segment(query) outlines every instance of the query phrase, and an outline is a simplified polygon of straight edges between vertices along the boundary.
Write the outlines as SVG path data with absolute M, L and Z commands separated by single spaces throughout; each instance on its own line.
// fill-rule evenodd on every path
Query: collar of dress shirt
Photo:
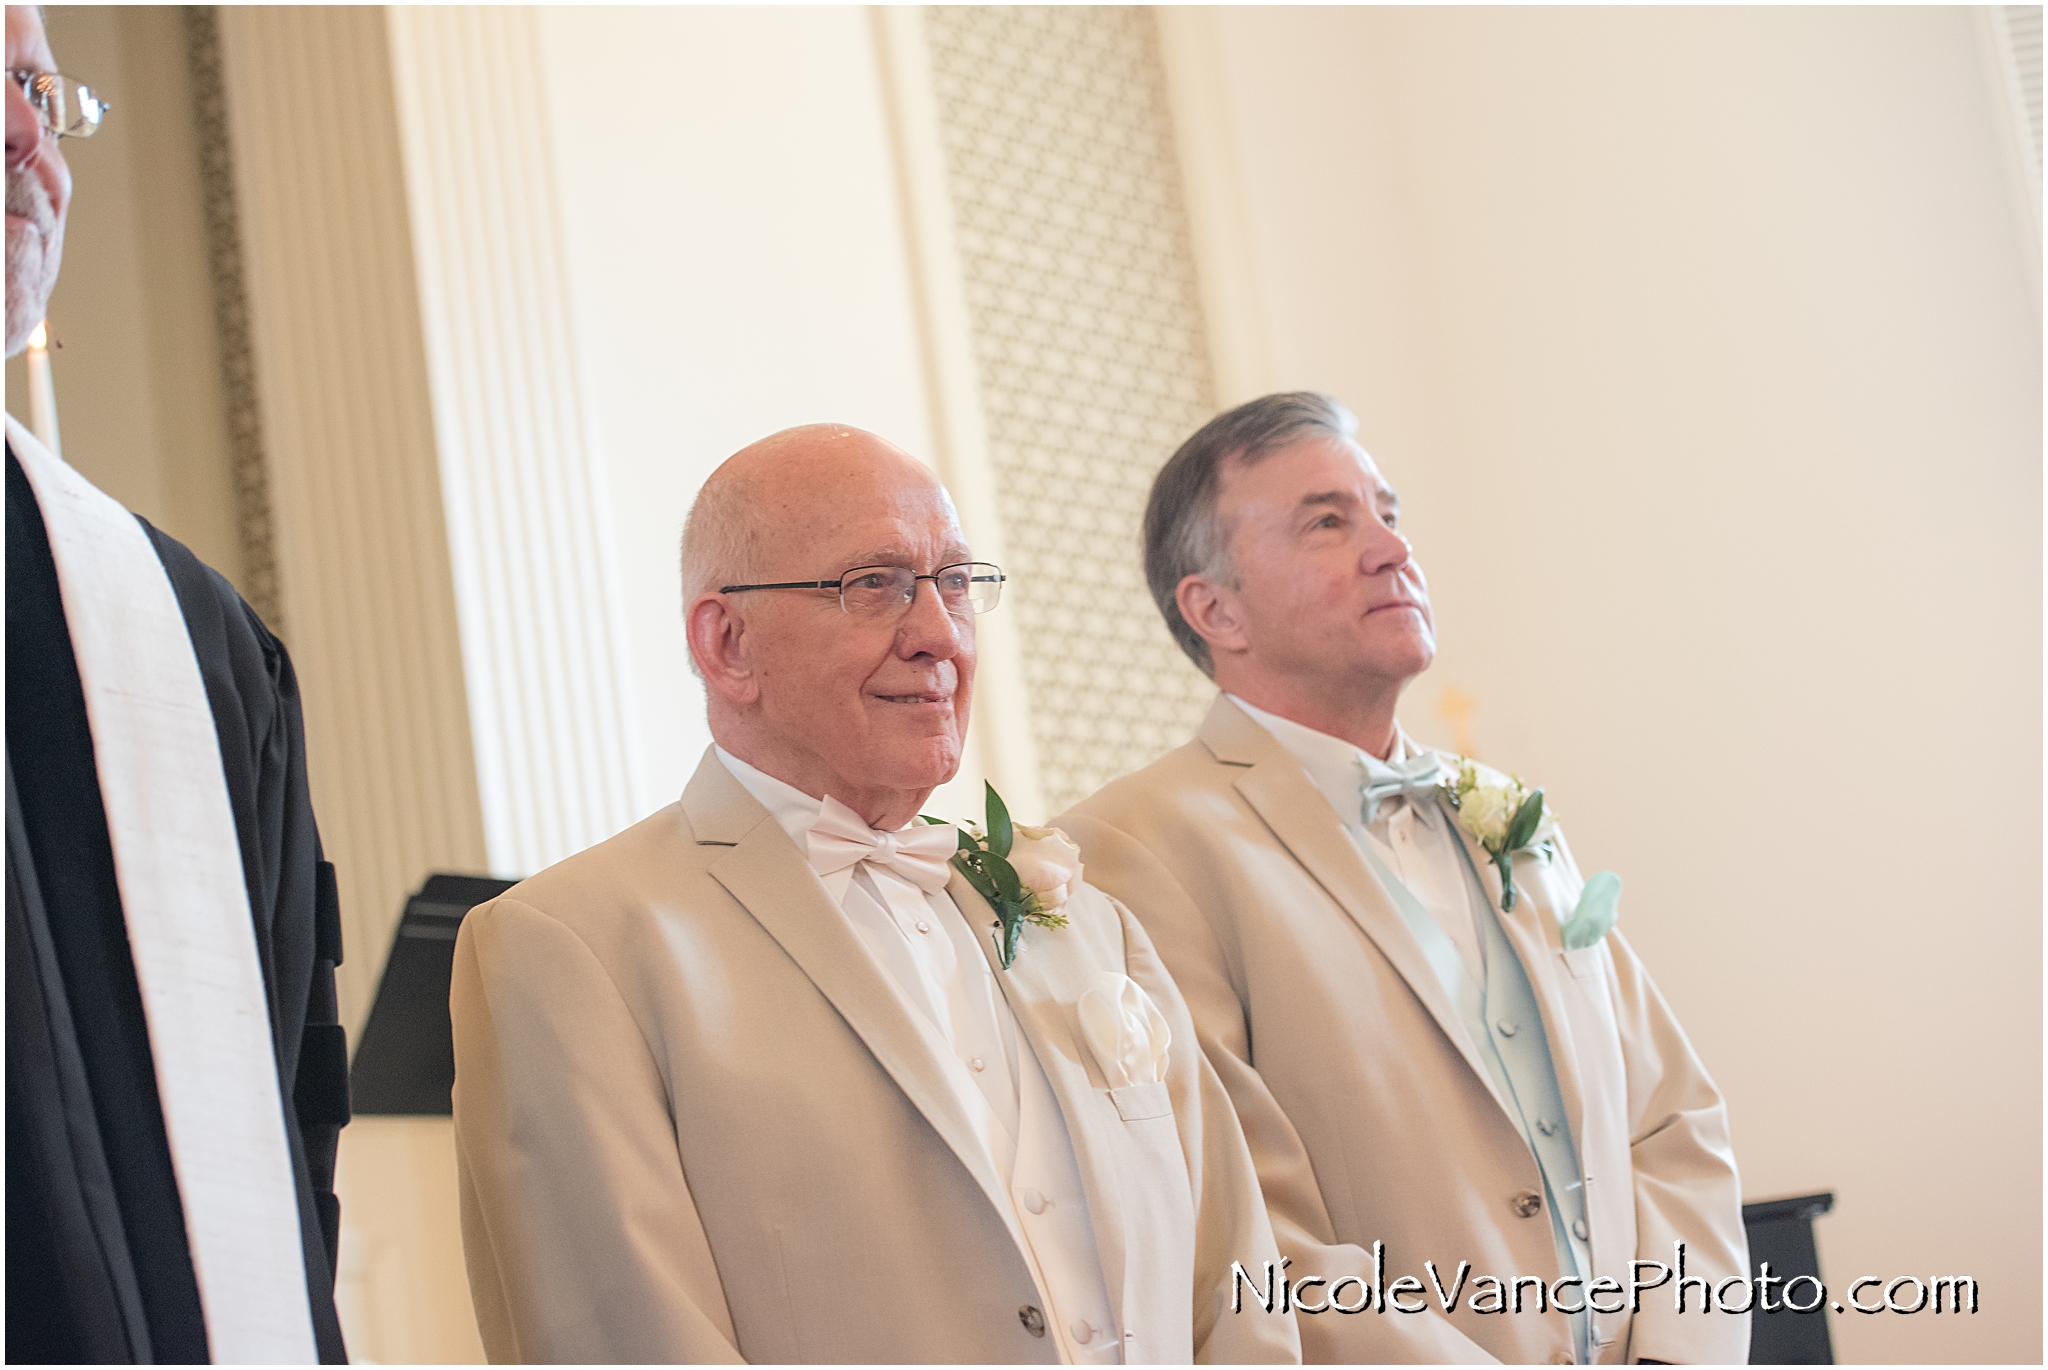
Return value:
M 1359 828 L 1361 777 L 1353 759 L 1364 754 L 1356 745 L 1256 707 L 1232 693 L 1227 696 L 1265 729 L 1297 760 L 1347 827 Z M 1395 766 L 1409 759 L 1418 750 L 1396 721 L 1394 744 L 1385 762 Z
M 746 763 L 720 747 L 715 747 L 716 754 L 728 771 L 770 814 L 802 851 L 806 851 L 808 834 L 818 821 L 823 809 L 822 801 Z

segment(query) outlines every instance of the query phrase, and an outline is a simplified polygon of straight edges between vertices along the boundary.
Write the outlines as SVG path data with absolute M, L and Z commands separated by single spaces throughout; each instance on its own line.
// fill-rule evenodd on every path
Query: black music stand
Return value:
M 361 1115 L 451 1115 L 454 1068 L 448 999 L 457 929 L 467 911 L 512 887 L 514 880 L 434 873 L 410 900 L 402 914 L 375 1000 L 351 1066 L 352 1112 Z

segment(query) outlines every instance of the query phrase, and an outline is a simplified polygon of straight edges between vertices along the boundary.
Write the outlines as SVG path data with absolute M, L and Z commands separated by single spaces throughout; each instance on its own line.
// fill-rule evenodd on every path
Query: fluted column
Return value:
M 262 415 L 282 601 L 304 697 L 312 790 L 328 854 L 339 866 L 349 957 L 341 973 L 343 1020 L 358 1028 L 370 1004 L 393 925 L 406 894 L 433 869 L 482 869 L 486 853 L 421 325 L 384 13 L 378 8 L 222 7 L 220 24 L 257 398 Z
M 533 13 L 527 8 L 393 7 L 390 38 L 431 398 L 487 845 L 495 871 L 528 874 L 614 833 L 631 821 L 637 753 L 603 467 L 580 372 L 546 117 L 550 108 L 579 116 L 582 101 L 542 94 L 562 78 L 540 60 Z

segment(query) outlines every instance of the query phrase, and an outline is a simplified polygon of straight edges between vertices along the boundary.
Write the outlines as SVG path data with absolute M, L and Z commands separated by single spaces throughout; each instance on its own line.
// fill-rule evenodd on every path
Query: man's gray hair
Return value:
M 754 493 L 751 480 L 727 474 L 707 480 L 690 507 L 682 535 L 680 550 L 682 605 L 684 609 L 699 596 L 730 584 L 746 583 L 755 578 L 759 540 L 750 506 Z M 690 669 L 701 678 L 695 658 L 691 653 Z
M 1304 391 L 1266 395 L 1215 417 L 1182 444 L 1155 477 L 1143 522 L 1144 562 L 1148 587 L 1176 642 L 1206 675 L 1215 676 L 1210 645 L 1182 618 L 1175 594 L 1182 579 L 1194 573 L 1234 586 L 1237 578 L 1228 558 L 1229 529 L 1222 527 L 1217 512 L 1221 467 L 1229 460 L 1249 466 L 1278 450 L 1315 437 L 1347 439 L 1357 430 L 1357 420 L 1344 406 L 1325 394 Z

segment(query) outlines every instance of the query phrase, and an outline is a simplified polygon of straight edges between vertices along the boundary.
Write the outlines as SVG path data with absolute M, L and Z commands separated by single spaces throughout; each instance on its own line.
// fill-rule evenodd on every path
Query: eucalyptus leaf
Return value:
M 1014 834 L 1013 824 L 1006 805 L 991 783 L 985 782 L 988 847 L 998 857 L 1007 858 L 1013 846 Z

